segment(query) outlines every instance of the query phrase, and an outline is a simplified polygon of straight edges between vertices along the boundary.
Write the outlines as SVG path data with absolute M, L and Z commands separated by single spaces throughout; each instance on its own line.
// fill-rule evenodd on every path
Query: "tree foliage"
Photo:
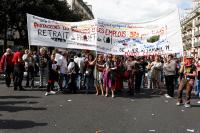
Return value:
M 0 7 L 0 39 L 1 39 L 5 38 L 4 33 L 5 33 L 5 29 L 14 29 L 18 31 L 19 31 L 20 36 L 19 45 L 26 45 L 28 44 L 27 29 L 27 24 L 26 13 L 32 14 L 35 15 L 46 18 L 51 19 L 62 21 L 66 21 L 70 22 L 79 21 L 82 19 L 82 16 L 70 10 L 68 5 L 66 1 L 64 0 L 15 0 L 1 0 Z
M 155 35 L 151 37 L 147 40 L 147 42 L 152 43 L 153 43 L 159 40 L 160 36 L 161 35 Z

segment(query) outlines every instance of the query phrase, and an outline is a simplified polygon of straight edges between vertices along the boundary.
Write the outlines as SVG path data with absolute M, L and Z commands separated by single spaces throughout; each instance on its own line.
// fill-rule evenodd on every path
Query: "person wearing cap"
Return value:
M 165 63 L 164 64 L 163 69 L 165 77 L 165 81 L 167 90 L 167 94 L 165 94 L 166 99 L 167 98 L 170 98 L 174 96 L 174 84 L 175 80 L 173 79 L 175 79 L 176 69 L 176 63 L 173 59 L 173 55 L 168 55 L 168 57 Z
M 9 48 L 7 48 L 5 53 L 3 55 L 0 62 L 0 70 L 1 72 L 5 72 L 6 78 L 5 77 L 7 87 L 9 87 L 11 83 L 11 75 L 13 72 L 14 65 L 12 61 L 13 57 L 13 54 L 11 49 Z
M 196 70 L 196 66 L 192 63 L 193 59 L 192 57 L 187 57 L 181 67 L 180 71 L 180 75 L 181 75 L 179 80 L 180 84 L 179 82 L 178 95 L 178 102 L 175 104 L 178 106 L 182 105 L 183 102 L 182 97 L 183 89 L 186 88 L 186 98 L 185 105 L 183 105 L 187 108 L 191 107 L 190 102 L 192 89 L 193 89 L 196 76 L 197 75 Z

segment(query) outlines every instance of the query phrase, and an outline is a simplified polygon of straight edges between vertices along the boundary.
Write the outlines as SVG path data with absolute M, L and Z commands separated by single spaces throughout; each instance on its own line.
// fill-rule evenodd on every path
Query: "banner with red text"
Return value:
M 142 23 L 127 23 L 112 21 L 103 20 L 99 19 L 97 25 L 98 23 L 97 30 L 97 50 L 103 52 L 121 55 L 123 54 L 128 55 L 139 56 L 156 54 L 181 53 L 183 52 L 183 48 L 181 34 L 181 30 L 179 17 L 178 10 L 177 10 L 163 16 L 156 20 Z
M 96 34 L 97 36 L 96 29 L 96 22 L 97 21 L 93 20 L 78 22 L 63 22 L 44 18 L 33 15 L 27 14 L 28 36 L 29 34 L 29 45 L 41 46 L 58 47 L 64 48 L 79 49 L 83 49 L 96 50 Z
M 100 52 L 113 54 L 118 55 L 126 55 L 141 56 L 146 55 L 159 54 L 178 53 L 182 54 L 183 48 L 181 34 L 180 20 L 179 19 L 178 10 L 176 10 L 159 18 L 153 21 L 146 22 L 140 23 L 128 23 L 112 21 L 100 19 L 80 22 L 63 22 L 47 19 L 32 15 L 27 14 L 27 20 L 29 36 L 29 44 L 32 45 L 47 46 L 67 48 L 78 49 L 96 50 Z

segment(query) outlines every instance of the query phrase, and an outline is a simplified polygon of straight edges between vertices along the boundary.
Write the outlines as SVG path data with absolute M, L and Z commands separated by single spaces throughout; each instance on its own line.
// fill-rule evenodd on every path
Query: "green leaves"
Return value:
M 161 35 L 155 35 L 153 36 L 148 39 L 147 38 L 147 42 L 152 43 L 157 42 L 159 40 L 160 36 Z

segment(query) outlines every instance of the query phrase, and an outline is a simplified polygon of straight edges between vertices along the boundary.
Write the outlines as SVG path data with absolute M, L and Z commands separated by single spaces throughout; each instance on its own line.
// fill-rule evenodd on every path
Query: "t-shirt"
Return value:
M 184 71 L 184 73 L 189 73 L 192 74 L 195 70 L 196 72 L 196 66 L 194 65 L 192 65 L 188 67 L 185 66 Z M 196 78 L 193 76 L 187 76 L 187 78 L 194 79 Z
M 68 64 L 66 58 L 65 58 L 62 56 L 59 60 L 61 61 L 60 68 L 60 73 L 65 74 L 67 74 L 68 68 Z

